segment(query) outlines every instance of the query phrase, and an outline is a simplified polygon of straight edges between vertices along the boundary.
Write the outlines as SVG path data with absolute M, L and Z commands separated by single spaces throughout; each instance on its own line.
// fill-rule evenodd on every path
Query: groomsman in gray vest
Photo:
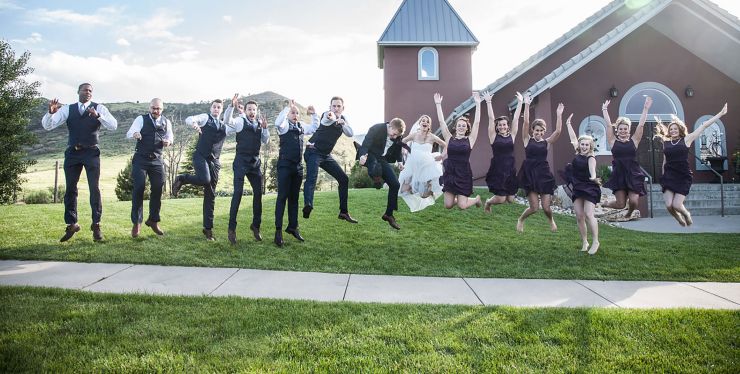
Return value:
M 177 196 L 183 184 L 189 184 L 202 186 L 204 191 L 203 214 L 203 233 L 208 241 L 215 240 L 212 229 L 214 221 L 215 195 L 221 166 L 219 160 L 226 134 L 225 126 L 219 118 L 223 109 L 223 100 L 217 99 L 211 102 L 210 112 L 187 117 L 184 122 L 193 128 L 199 135 L 195 151 L 192 157 L 192 163 L 195 174 L 182 174 L 177 176 L 173 182 L 172 194 Z
M 136 117 L 126 135 L 127 139 L 133 139 L 137 141 L 134 155 L 132 161 L 132 173 L 133 183 L 131 220 L 133 224 L 131 235 L 134 239 L 139 236 L 143 217 L 143 204 L 146 178 L 148 175 L 151 186 L 149 206 L 149 215 L 144 224 L 149 227 L 158 235 L 164 235 L 163 231 L 159 228 L 161 200 L 165 178 L 164 165 L 162 159 L 162 149 L 173 143 L 173 134 L 171 122 L 161 114 L 165 108 L 161 99 L 155 98 L 150 101 L 149 113 Z
M 246 105 L 238 101 L 239 94 L 235 94 L 232 100 L 232 104 L 225 110 L 224 121 L 226 125 L 226 135 L 236 134 L 236 151 L 233 163 L 234 181 L 234 186 L 230 209 L 230 214 L 228 230 L 228 239 L 232 246 L 236 244 L 237 215 L 243 194 L 244 182 L 245 177 L 249 180 L 253 194 L 253 215 L 250 229 L 258 242 L 262 240 L 260 230 L 262 211 L 262 179 L 261 162 L 259 155 L 262 144 L 269 144 L 269 133 L 265 116 L 258 117 L 258 104 L 254 101 L 248 101 Z M 231 117 L 235 107 L 240 114 L 235 118 Z
M 83 83 L 78 88 L 79 102 L 62 106 L 56 98 L 49 102 L 49 109 L 42 119 L 42 126 L 48 131 L 66 123 L 68 131 L 68 146 L 65 151 L 64 166 L 66 189 L 64 200 L 65 213 L 64 220 L 67 225 L 64 236 L 59 241 L 64 242 L 68 240 L 76 233 L 80 231 L 77 212 L 77 201 L 78 191 L 77 186 L 83 167 L 86 172 L 90 194 L 90 202 L 92 213 L 92 223 L 91 227 L 94 241 L 103 241 L 100 223 L 102 212 L 102 201 L 99 187 L 100 167 L 99 133 L 102 126 L 109 130 L 116 130 L 118 121 L 113 117 L 105 106 L 91 101 L 93 89 L 91 83 Z

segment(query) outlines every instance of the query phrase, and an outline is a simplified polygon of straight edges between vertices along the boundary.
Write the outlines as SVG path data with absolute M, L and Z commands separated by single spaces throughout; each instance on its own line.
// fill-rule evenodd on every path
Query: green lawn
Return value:
M 262 230 L 265 240 L 259 243 L 254 241 L 248 228 L 251 218 L 251 197 L 244 197 L 240 213 L 239 244 L 233 248 L 226 240 L 229 198 L 219 198 L 216 203 L 216 242 L 206 242 L 200 231 L 202 226 L 201 199 L 164 200 L 161 225 L 167 234 L 158 238 L 145 226 L 139 239 L 130 238 L 130 203 L 109 201 L 104 204 L 103 231 L 107 240 L 103 243 L 93 243 L 89 229 L 90 215 L 88 202 L 82 199 L 79 204 L 83 230 L 67 243 L 58 243 L 64 229 L 62 204 L 0 206 L 3 222 L 0 238 L 0 258 L 200 266 L 235 267 L 341 273 L 520 278 L 659 280 L 740 282 L 740 234 L 652 234 L 601 226 L 601 249 L 595 257 L 579 252 L 580 240 L 573 217 L 558 216 L 559 233 L 550 233 L 542 213 L 530 217 L 524 235 L 515 232 L 515 220 L 525 207 L 516 204 L 494 207 L 494 215 L 488 215 L 476 207 L 466 211 L 442 209 L 441 202 L 423 211 L 411 214 L 401 200 L 397 217 L 402 229 L 396 232 L 380 219 L 385 207 L 386 191 L 366 190 L 350 190 L 349 212 L 361 222 L 353 225 L 337 219 L 338 201 L 336 192 L 321 192 L 316 194 L 316 208 L 309 220 L 300 219 L 300 228 L 307 242 L 301 243 L 286 235 L 287 246 L 279 250 L 272 242 L 274 231 L 274 195 L 265 195 Z
M 240 371 L 317 372 L 595 372 L 718 372 L 737 373 L 740 368 L 739 337 L 740 313 L 731 311 L 586 309 L 437 306 L 331 303 L 198 297 L 168 297 L 133 295 L 111 295 L 62 290 L 0 286 L 0 372 L 235 372 Z

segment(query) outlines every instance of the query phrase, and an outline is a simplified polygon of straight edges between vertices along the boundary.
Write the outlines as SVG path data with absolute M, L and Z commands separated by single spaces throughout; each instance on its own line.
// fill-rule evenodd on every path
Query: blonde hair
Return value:
M 428 115 L 424 114 L 419 117 L 420 118 L 416 121 L 417 125 L 418 123 L 420 128 L 421 126 L 422 119 L 426 118 L 428 123 L 429 123 L 429 127 L 427 132 L 431 132 L 431 128 L 432 122 L 431 117 Z
M 466 123 L 467 127 L 467 129 L 465 135 L 465 136 L 469 136 L 471 132 L 471 124 L 469 118 L 465 115 L 464 115 L 456 119 L 454 123 L 456 125 L 454 126 L 455 128 L 458 122 L 458 121 L 462 121 Z
M 682 138 L 688 134 L 688 130 L 684 122 L 680 120 L 677 116 L 671 114 L 671 121 L 666 126 L 657 116 L 655 118 L 657 122 L 656 129 L 656 134 L 654 137 L 664 141 L 666 140 L 670 140 L 669 129 L 671 125 L 677 125 L 679 132 L 679 137 Z
M 535 127 L 542 127 L 545 131 L 547 130 L 546 126 L 546 122 L 542 119 L 536 119 L 531 123 L 530 128 L 530 136 L 533 132 Z
M 612 126 L 615 131 L 617 130 L 619 126 L 625 124 L 628 128 L 628 130 L 631 130 L 631 121 L 629 118 L 625 117 L 618 117 L 616 121 Z
M 580 141 L 585 140 L 589 141 L 590 147 L 588 154 L 588 156 L 594 156 L 595 152 L 595 142 L 592 136 L 588 135 L 582 135 L 578 137 L 577 144 L 576 154 L 581 154 L 580 151 Z

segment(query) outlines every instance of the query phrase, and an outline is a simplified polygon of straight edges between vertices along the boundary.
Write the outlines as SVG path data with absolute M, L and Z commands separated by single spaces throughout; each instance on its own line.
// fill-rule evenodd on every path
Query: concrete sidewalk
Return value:
M 672 216 L 663 216 L 652 218 L 642 218 L 632 221 L 623 222 L 619 225 L 626 229 L 645 232 L 668 233 L 740 233 L 740 215 L 726 215 L 725 217 L 717 216 L 693 216 L 693 224 L 688 227 L 681 227 Z
M 0 285 L 21 285 L 65 288 L 97 292 L 154 294 L 159 295 L 191 295 L 236 296 L 257 298 L 394 303 L 453 304 L 474 305 L 499 305 L 541 307 L 704 308 L 709 309 L 740 309 L 740 283 L 628 281 L 451 278 L 317 273 L 243 269 L 114 264 L 98 264 L 38 261 L 0 261 Z

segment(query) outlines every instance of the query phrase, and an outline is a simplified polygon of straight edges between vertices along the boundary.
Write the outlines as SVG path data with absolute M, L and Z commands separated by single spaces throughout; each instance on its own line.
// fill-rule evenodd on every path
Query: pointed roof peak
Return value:
M 387 46 L 468 46 L 475 47 L 480 43 L 458 14 L 452 7 L 447 0 L 403 0 L 400 6 L 378 41 L 378 49 L 379 67 L 382 68 L 383 48 Z

